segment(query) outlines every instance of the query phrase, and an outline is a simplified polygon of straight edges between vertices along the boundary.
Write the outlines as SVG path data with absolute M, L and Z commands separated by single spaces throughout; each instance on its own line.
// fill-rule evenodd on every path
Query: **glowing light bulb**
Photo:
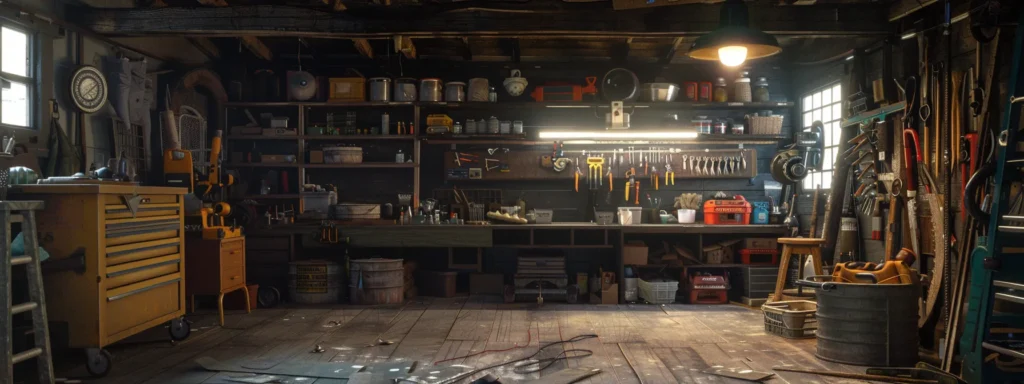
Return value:
M 725 46 L 718 49 L 719 59 L 722 64 L 729 67 L 735 67 L 744 63 L 747 56 L 748 50 L 745 46 Z

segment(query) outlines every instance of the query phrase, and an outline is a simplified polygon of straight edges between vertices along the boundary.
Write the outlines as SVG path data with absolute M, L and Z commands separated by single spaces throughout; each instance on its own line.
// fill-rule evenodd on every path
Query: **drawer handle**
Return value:
M 233 276 L 232 275 L 231 280 L 235 280 L 241 277 L 239 276 Z
M 182 278 L 175 278 L 175 279 L 145 287 L 132 291 L 121 294 L 114 296 L 108 298 L 107 301 L 110 302 L 124 298 L 133 295 L 164 286 L 180 282 Z
M 142 198 L 141 201 L 141 203 L 149 203 L 151 202 L 151 198 Z
M 107 274 L 107 277 L 110 278 L 146 270 L 160 267 L 173 264 L 178 264 L 180 261 L 180 259 L 176 259 L 170 260 L 164 262 L 147 265 L 121 271 Z
M 236 254 L 239 252 L 236 250 L 232 251 L 231 250 L 230 254 Z

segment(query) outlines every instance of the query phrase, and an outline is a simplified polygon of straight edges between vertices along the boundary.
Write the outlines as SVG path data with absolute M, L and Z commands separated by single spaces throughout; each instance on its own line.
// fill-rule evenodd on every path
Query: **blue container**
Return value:
M 752 202 L 752 211 L 751 224 L 768 224 L 769 220 L 769 202 Z

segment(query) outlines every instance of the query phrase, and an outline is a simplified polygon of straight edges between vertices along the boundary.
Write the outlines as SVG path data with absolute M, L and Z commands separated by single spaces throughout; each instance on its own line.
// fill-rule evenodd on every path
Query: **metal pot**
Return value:
M 412 102 L 416 101 L 417 97 L 416 79 L 412 78 L 397 78 L 394 82 L 393 100 L 399 102 Z
M 369 88 L 369 97 L 370 101 L 386 102 L 391 100 L 392 93 L 391 86 L 391 79 L 383 77 L 375 77 L 367 80 Z
M 833 282 L 831 275 L 810 276 L 805 280 L 797 280 L 797 285 L 815 287 L 817 306 L 816 318 L 818 323 L 816 356 L 824 360 L 855 365 L 890 367 L 897 366 L 911 366 L 918 361 L 918 311 L 921 288 L 919 284 L 866 284 Z
M 600 88 L 601 93 L 606 100 L 611 101 L 631 101 L 636 99 L 638 93 L 639 83 L 638 79 L 634 72 L 623 68 L 616 68 L 607 72 L 604 76 L 601 83 Z
M 442 95 L 442 84 L 440 79 L 434 78 L 425 78 L 420 81 L 420 101 L 437 102 L 441 101 Z
M 645 83 L 642 87 L 642 95 L 645 100 L 653 102 L 671 102 L 675 100 L 678 94 L 680 89 L 678 85 L 670 83 Z
M 445 84 L 445 102 L 465 102 L 465 90 L 466 84 L 463 82 L 449 82 Z

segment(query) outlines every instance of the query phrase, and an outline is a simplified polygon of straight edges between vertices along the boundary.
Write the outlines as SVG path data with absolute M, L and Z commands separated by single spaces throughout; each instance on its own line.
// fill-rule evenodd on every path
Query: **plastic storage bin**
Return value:
M 802 338 L 815 337 L 817 326 L 816 314 L 817 304 L 812 301 L 797 300 L 793 301 L 782 301 L 762 304 L 766 332 L 789 338 Z
M 642 223 L 642 208 L 638 207 L 619 207 L 617 212 L 618 212 L 619 225 L 636 225 Z
M 640 278 L 639 283 L 639 296 L 648 302 L 654 304 L 668 304 L 674 302 L 678 288 L 678 281 L 670 280 L 658 280 L 646 281 Z

